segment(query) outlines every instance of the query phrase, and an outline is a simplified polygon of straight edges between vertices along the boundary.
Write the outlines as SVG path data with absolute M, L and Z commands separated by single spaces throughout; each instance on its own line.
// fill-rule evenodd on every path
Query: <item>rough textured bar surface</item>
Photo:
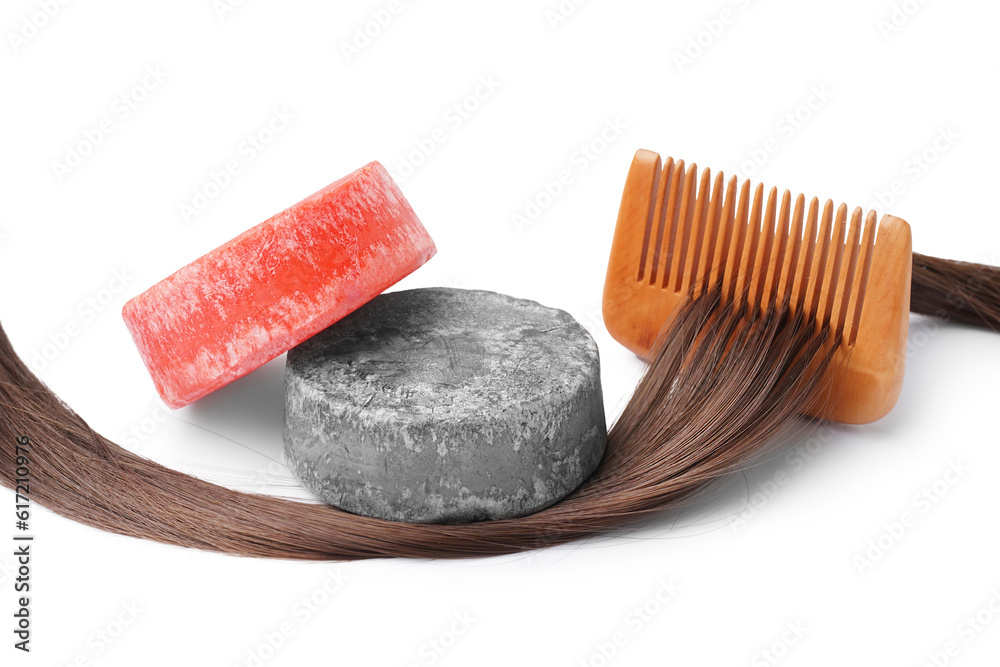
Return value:
M 350 512 L 399 521 L 449 523 L 521 516 L 549 506 L 577 487 L 596 467 L 604 452 L 606 433 L 596 343 L 568 313 L 492 292 L 435 288 L 386 293 L 289 352 L 286 369 L 285 446 L 287 462 L 305 486 L 320 498 Z
M 254 370 L 348 314 L 426 262 L 435 252 L 434 244 L 398 188 L 381 164 L 373 162 L 206 254 L 126 303 L 122 315 L 161 397 L 170 408 L 179 408 Z

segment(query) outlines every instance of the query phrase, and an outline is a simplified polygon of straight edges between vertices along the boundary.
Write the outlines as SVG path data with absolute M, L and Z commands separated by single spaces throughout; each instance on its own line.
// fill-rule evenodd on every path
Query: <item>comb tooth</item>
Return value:
M 863 210 L 859 207 L 853 211 L 846 243 L 844 250 L 844 264 L 836 284 L 833 303 L 833 319 L 832 326 L 837 335 L 842 336 L 846 319 L 848 303 L 850 299 L 859 258 L 859 245 L 861 234 L 862 218 Z
M 692 252 L 691 244 L 695 243 L 695 236 L 694 236 L 697 202 L 699 180 L 697 176 L 697 166 L 692 164 L 692 168 L 695 174 L 692 180 L 691 196 L 686 209 L 686 220 L 684 242 L 679 249 L 680 254 L 678 266 L 678 274 L 674 289 L 679 290 L 681 282 L 684 277 L 684 267 L 688 262 L 687 258 Z
M 820 291 L 820 302 L 818 308 L 815 312 L 819 315 L 817 324 L 820 328 L 831 323 L 831 317 L 836 286 L 844 254 L 844 247 L 847 209 L 846 204 L 841 204 L 837 210 L 833 232 L 829 241 L 827 262 Z
M 791 229 L 786 234 L 787 238 L 783 260 L 780 267 L 780 272 L 777 283 L 775 295 L 776 303 L 790 307 L 792 303 L 792 285 L 798 265 L 802 243 L 803 224 L 804 194 L 798 194 L 790 220 Z
M 696 200 L 695 188 L 697 184 L 697 165 L 693 163 L 686 172 L 679 206 L 675 210 L 674 223 L 667 255 L 667 270 L 663 278 L 663 287 L 678 290 L 681 280 L 681 275 L 693 224 L 693 211 Z
M 769 260 L 766 267 L 763 295 L 762 308 L 766 309 L 773 304 L 780 304 L 784 297 L 778 292 L 781 281 L 781 275 L 784 268 L 785 257 L 790 243 L 789 232 L 789 214 L 791 194 L 786 189 L 782 196 L 779 213 L 775 225 L 775 233 Z
M 690 168 L 686 168 L 684 161 L 679 161 L 675 167 L 675 173 L 671 176 L 674 181 L 668 195 L 667 213 L 664 244 L 658 264 L 662 278 L 662 287 L 666 288 L 670 279 L 673 268 L 673 260 L 677 245 L 678 231 L 684 220 L 683 213 L 686 207 L 687 201 L 686 193 Z
M 823 277 L 825 273 L 829 250 L 833 213 L 833 200 L 827 200 L 824 207 L 817 236 L 814 242 L 813 261 L 809 271 L 805 304 L 805 312 L 818 320 L 818 310 Z
M 700 247 L 698 253 L 697 267 L 694 274 L 695 295 L 703 294 L 707 288 L 706 279 L 711 269 L 711 262 L 713 258 L 721 224 L 723 172 L 719 172 L 716 176 L 713 188 L 705 206 L 705 212 L 702 219 L 702 231 L 700 235 Z
M 712 257 L 709 285 L 714 286 L 718 285 L 723 278 L 730 245 L 734 234 L 737 191 L 737 179 L 734 175 L 729 180 L 726 191 L 725 202 L 719 214 L 719 222 Z
M 662 276 L 669 265 L 664 248 L 665 235 L 669 234 L 672 239 L 672 229 L 666 230 L 667 225 L 674 226 L 674 219 L 677 206 L 677 195 L 684 172 L 684 160 L 679 160 L 672 165 L 664 190 L 663 198 L 660 205 L 659 224 L 655 241 L 652 270 L 650 281 L 650 285 L 657 284 L 657 276 Z
M 722 295 L 724 299 L 730 299 L 734 296 L 739 266 L 748 229 L 750 181 L 746 179 L 741 187 L 737 205 L 732 223 L 732 229 L 727 256 L 724 268 L 723 291 Z
M 818 211 L 819 204 L 818 198 L 813 197 L 810 202 L 807 218 L 806 228 L 802 240 L 802 249 L 800 255 L 804 252 L 804 258 L 796 267 L 791 301 L 794 310 L 806 308 L 809 277 L 812 271 L 812 266 L 814 262 L 817 233 Z
M 769 192 L 766 206 L 760 229 L 759 241 L 749 269 L 748 279 L 750 283 L 749 301 L 753 308 L 762 308 L 764 304 L 762 303 L 765 284 L 767 280 L 769 268 L 774 252 L 773 246 L 776 238 L 775 225 L 777 194 L 777 189 L 773 186 Z
M 675 162 L 672 157 L 668 157 L 663 166 L 659 182 L 659 187 L 657 191 L 654 218 L 655 234 L 651 234 L 649 251 L 648 270 L 644 275 L 648 275 L 649 284 L 655 283 L 660 252 L 664 231 L 669 195 L 675 170 Z
M 750 281 L 754 273 L 755 268 L 753 264 L 760 238 L 763 197 L 763 184 L 758 184 L 754 192 L 754 197 L 749 220 L 746 226 L 746 232 L 742 251 L 737 269 L 736 294 L 742 297 L 746 297 Z M 758 304 L 751 304 L 754 308 Z
M 874 211 L 869 211 L 866 221 L 863 239 L 861 243 L 859 262 L 861 270 L 856 276 L 852 287 L 850 304 L 848 310 L 850 316 L 847 322 L 847 330 L 844 335 L 844 339 L 849 346 L 853 346 L 856 342 L 869 279 L 876 236 L 877 218 Z
M 643 238 L 639 262 L 638 276 L 637 280 L 641 282 L 645 275 L 652 231 L 656 214 L 661 196 L 661 176 L 663 172 L 662 165 L 659 155 L 657 155 L 654 177 L 649 197 L 648 212 Z M 672 158 L 668 158 L 668 162 L 672 162 Z
M 699 261 L 702 253 L 702 248 L 705 244 L 705 237 L 710 195 L 711 174 L 709 169 L 704 169 L 699 183 L 697 199 L 691 219 L 689 239 L 686 244 L 684 261 L 675 290 L 686 294 L 693 284 L 701 283 L 701 274 L 697 273 Z

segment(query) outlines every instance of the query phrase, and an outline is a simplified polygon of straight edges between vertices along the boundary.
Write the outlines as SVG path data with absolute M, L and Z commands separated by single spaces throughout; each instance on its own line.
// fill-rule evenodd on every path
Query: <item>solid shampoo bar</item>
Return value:
M 492 292 L 436 288 L 385 293 L 334 325 L 290 351 L 286 367 L 285 453 L 288 465 L 308 489 L 327 502 L 354 513 L 408 522 L 456 522 L 515 517 L 541 510 L 567 495 L 590 475 L 604 454 L 606 435 L 597 346 L 586 330 L 566 312 Z
M 426 262 L 435 252 L 434 243 L 383 166 L 374 161 L 199 258 L 128 302 L 123 309 L 124 320 L 161 397 L 170 408 L 180 408 L 252 371 L 344 317 Z

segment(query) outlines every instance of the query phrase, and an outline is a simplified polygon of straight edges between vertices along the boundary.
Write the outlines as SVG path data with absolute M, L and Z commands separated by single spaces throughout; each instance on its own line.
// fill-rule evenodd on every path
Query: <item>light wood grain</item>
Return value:
M 724 300 L 742 299 L 763 309 L 786 301 L 792 313 L 803 308 L 816 322 L 817 331 L 828 326 L 838 347 L 825 379 L 807 414 L 845 423 L 867 423 L 882 418 L 895 404 L 902 386 L 909 315 L 911 245 L 909 224 L 888 214 L 877 225 L 875 213 L 855 208 L 848 219 L 848 206 L 812 198 L 807 208 L 804 196 L 745 182 L 739 188 L 734 177 L 724 189 L 725 177 L 672 158 L 662 160 L 656 152 L 638 150 L 625 183 L 606 279 L 603 303 L 605 324 L 614 338 L 644 359 L 664 324 L 685 297 L 702 295 L 709 286 L 721 282 Z

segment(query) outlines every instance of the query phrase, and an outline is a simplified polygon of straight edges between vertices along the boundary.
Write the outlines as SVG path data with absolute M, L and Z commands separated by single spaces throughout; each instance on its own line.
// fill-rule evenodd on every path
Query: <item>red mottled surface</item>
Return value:
M 252 371 L 344 317 L 422 265 L 436 252 L 434 243 L 383 166 L 374 161 L 189 264 L 125 304 L 122 316 L 163 400 L 171 408 L 180 408 Z

